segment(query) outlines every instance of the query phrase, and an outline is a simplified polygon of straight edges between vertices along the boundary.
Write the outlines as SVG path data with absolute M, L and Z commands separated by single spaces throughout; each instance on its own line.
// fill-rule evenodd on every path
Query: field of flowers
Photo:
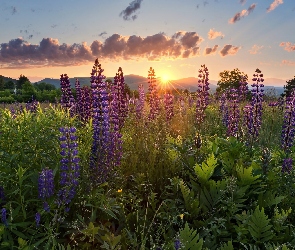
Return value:
M 160 94 L 154 70 L 150 67 L 147 80 L 148 90 L 145 94 L 144 85 L 139 85 L 139 98 L 126 95 L 123 71 L 120 67 L 112 82 L 106 81 L 100 63 L 96 60 L 91 73 L 90 86 L 81 88 L 78 79 L 75 84 L 76 96 L 73 95 L 68 77 L 65 73 L 60 77 L 62 96 L 59 104 L 53 104 L 41 108 L 37 101 L 24 106 L 16 105 L 0 110 L 0 205 L 1 213 L 0 236 L 0 249 L 114 249 L 192 249 L 224 250 L 239 249 L 295 249 L 295 190 L 293 162 L 295 158 L 293 142 L 295 133 L 295 93 L 284 99 L 272 99 L 263 94 L 263 74 L 257 69 L 250 84 L 241 78 L 239 89 L 229 89 L 218 95 L 210 95 L 209 72 L 206 66 L 202 65 L 199 71 L 199 89 L 196 93 L 172 95 L 169 91 Z

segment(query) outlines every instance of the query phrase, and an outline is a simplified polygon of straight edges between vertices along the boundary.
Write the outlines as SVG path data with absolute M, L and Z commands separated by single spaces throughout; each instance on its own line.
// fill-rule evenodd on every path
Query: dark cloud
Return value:
M 58 39 L 48 38 L 43 38 L 39 44 L 31 44 L 20 38 L 15 39 L 8 42 L 0 44 L 0 60 L 5 68 L 31 67 L 32 66 L 38 67 L 51 66 L 60 66 L 81 65 L 91 62 L 97 57 L 106 60 L 114 60 L 123 59 L 128 60 L 141 58 L 145 58 L 149 60 L 159 60 L 164 57 L 173 59 L 180 58 L 187 58 L 199 54 L 199 44 L 204 40 L 195 32 L 190 32 L 180 31 L 170 37 L 162 33 L 157 34 L 145 37 L 136 36 L 136 35 L 126 37 L 118 34 L 114 34 L 110 36 L 103 42 L 94 40 L 89 47 L 86 43 L 78 44 L 59 44 Z
M 242 4 L 246 3 L 247 0 L 240 0 L 241 5 Z
M 123 16 L 123 19 L 126 20 L 132 20 L 130 19 L 135 20 L 137 17 L 137 15 L 133 15 L 139 8 L 140 10 L 141 4 L 143 0 L 135 0 L 131 2 L 127 8 L 120 13 L 120 16 Z
M 15 6 L 11 6 L 11 12 L 13 16 L 15 13 L 17 13 L 17 10 Z
M 209 47 L 205 48 L 204 52 L 204 55 L 207 55 L 214 54 L 217 50 L 219 46 L 217 45 L 216 45 L 212 48 L 207 48 Z
M 102 37 L 103 36 L 107 34 L 107 32 L 103 31 L 105 32 L 101 32 L 98 36 Z
M 28 39 L 32 39 L 33 37 L 33 35 L 29 35 Z
M 238 51 L 240 48 L 241 47 L 237 47 L 232 45 L 225 45 L 221 50 L 220 52 L 219 52 L 222 57 L 229 55 L 235 55 Z
M 254 11 L 254 10 L 256 6 L 256 4 L 252 4 L 247 10 L 245 9 L 240 12 L 236 13 L 233 18 L 230 19 L 229 22 L 230 23 L 232 24 L 237 22 L 238 21 L 243 17 L 247 16 Z

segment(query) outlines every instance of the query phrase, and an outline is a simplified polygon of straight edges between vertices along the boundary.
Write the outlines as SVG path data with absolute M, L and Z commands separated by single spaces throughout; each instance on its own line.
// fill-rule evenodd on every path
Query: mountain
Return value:
M 17 80 L 9 77 L 7 77 L 0 75 L 0 78 L 2 76 L 4 80 L 4 82 L 12 81 L 12 82 L 16 83 Z

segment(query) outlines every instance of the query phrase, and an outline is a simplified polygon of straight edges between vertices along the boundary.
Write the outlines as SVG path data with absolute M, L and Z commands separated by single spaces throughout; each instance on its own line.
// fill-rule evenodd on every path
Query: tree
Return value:
M 0 77 L 0 91 L 4 90 L 5 89 L 5 85 L 4 78 L 1 74 Z
M 18 89 L 22 89 L 23 84 L 28 81 L 29 82 L 30 82 L 28 78 L 25 76 L 21 74 L 19 78 L 19 80 L 17 80 L 16 87 Z
M 39 83 L 34 83 L 34 85 L 32 86 L 34 86 L 36 90 L 40 91 L 49 90 L 54 90 L 57 88 L 52 84 L 51 84 L 44 82 L 40 82 L 42 83 L 37 84 Z
M 289 97 L 290 96 L 293 89 L 295 89 L 295 75 L 294 78 L 290 80 L 286 81 L 287 85 L 284 85 L 284 94 L 281 95 L 285 96 Z
M 225 71 L 219 73 L 220 79 L 217 84 L 218 86 L 216 90 L 216 92 L 221 93 L 229 89 L 233 89 L 231 88 L 238 89 L 240 86 L 240 82 L 243 76 L 244 80 L 244 81 L 248 81 L 248 75 L 243 72 L 242 72 L 237 68 L 231 71 L 227 70 L 223 70 Z
M 5 89 L 9 89 L 12 90 L 15 88 L 15 85 L 13 81 L 9 80 L 10 81 L 5 82 Z

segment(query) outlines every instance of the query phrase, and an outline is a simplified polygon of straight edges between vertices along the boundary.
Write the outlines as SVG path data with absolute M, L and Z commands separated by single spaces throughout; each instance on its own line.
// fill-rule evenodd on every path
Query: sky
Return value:
M 197 77 L 201 65 L 205 64 L 209 71 L 209 80 L 219 80 L 219 72 L 238 68 L 250 77 L 258 67 L 266 78 L 293 79 L 295 72 L 295 0 L 83 0 L 53 0 L 49 1 L 31 0 L 0 0 L 0 75 L 18 78 L 21 73 L 26 76 L 33 82 L 47 77 L 57 78 L 66 73 L 70 77 L 89 76 L 96 57 L 99 60 L 106 76 L 110 77 L 115 75 L 120 66 L 125 74 L 147 76 L 151 66 L 157 75 L 174 80 L 189 77 Z

